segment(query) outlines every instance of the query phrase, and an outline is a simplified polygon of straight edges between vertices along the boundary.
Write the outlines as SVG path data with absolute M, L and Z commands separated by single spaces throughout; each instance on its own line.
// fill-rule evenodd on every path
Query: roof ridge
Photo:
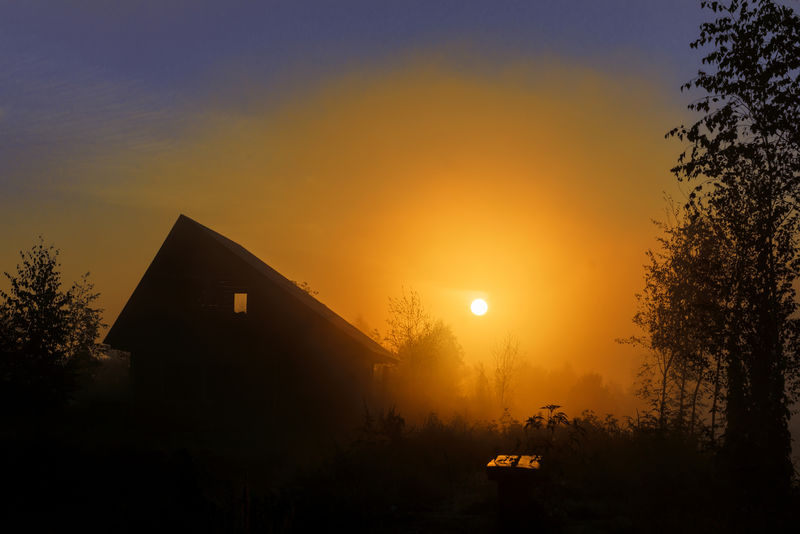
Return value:
M 268 278 L 271 282 L 276 283 L 291 295 L 335 326 L 341 329 L 370 350 L 386 358 L 395 359 L 387 350 L 359 329 L 354 326 L 307 292 L 299 287 L 295 282 L 287 278 L 241 245 L 210 228 L 181 213 L 176 221 L 175 226 L 182 222 L 191 224 L 208 234 L 222 245 L 242 259 L 262 275 Z

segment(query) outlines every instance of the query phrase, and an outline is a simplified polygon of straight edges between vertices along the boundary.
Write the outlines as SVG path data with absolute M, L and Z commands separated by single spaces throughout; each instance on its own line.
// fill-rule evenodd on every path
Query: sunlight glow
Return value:
M 473 314 L 480 316 L 484 315 L 488 310 L 488 305 L 486 301 L 482 299 L 476 299 L 472 301 L 470 308 Z

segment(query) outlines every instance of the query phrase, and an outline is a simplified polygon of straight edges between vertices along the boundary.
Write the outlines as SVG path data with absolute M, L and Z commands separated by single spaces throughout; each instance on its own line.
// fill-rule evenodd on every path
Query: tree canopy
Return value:
M 724 407 L 723 455 L 735 471 L 743 474 L 742 485 L 785 495 L 789 490 L 793 474 L 790 437 L 788 429 L 789 406 L 798 391 L 798 309 L 794 286 L 800 274 L 797 236 L 800 231 L 800 20 L 793 9 L 768 0 L 705 1 L 700 4 L 717 18 L 702 25 L 692 48 L 710 48 L 702 61 L 704 68 L 681 89 L 703 94 L 687 107 L 701 116 L 695 122 L 675 128 L 666 134 L 683 142 L 686 147 L 672 170 L 679 180 L 692 186 L 679 224 L 667 229 L 660 255 L 651 254 L 637 323 L 648 333 L 651 347 L 659 357 L 661 377 L 677 387 L 679 404 L 674 414 L 680 426 L 685 422 L 683 408 L 685 379 L 699 387 L 706 381 L 712 412 L 711 437 L 715 434 L 717 408 Z M 663 425 L 670 393 L 665 382 L 660 386 L 659 416 Z
M 386 343 L 397 356 L 399 362 L 393 373 L 391 387 L 402 408 L 421 413 L 437 409 L 449 412 L 458 406 L 464 369 L 463 350 L 451 328 L 441 320 L 433 319 L 422 303 L 422 299 L 416 291 L 404 289 L 400 297 L 389 299 L 389 315 Z
M 4 272 L 9 284 L 8 292 L 0 290 L 0 383 L 5 407 L 14 402 L 18 410 L 31 409 L 38 410 L 58 407 L 68 400 L 75 390 L 77 371 L 97 353 L 96 341 L 102 324 L 102 311 L 94 305 L 99 295 L 86 274 L 66 289 L 62 285 L 58 249 L 45 245 L 42 237 L 30 250 L 20 252 L 21 261 L 13 274 Z

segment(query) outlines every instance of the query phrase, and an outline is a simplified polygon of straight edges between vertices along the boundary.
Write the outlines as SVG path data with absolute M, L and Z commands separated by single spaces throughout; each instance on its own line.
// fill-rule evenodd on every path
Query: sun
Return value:
M 488 306 L 487 302 L 483 299 L 476 299 L 472 301 L 470 308 L 473 314 L 480 316 L 484 315 L 488 310 Z

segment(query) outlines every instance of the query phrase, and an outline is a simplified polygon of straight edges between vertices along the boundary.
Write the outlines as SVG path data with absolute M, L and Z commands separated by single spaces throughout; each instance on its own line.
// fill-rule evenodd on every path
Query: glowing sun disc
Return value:
M 488 310 L 488 305 L 486 301 L 482 299 L 476 299 L 472 301 L 470 308 L 473 314 L 480 316 L 484 315 Z

